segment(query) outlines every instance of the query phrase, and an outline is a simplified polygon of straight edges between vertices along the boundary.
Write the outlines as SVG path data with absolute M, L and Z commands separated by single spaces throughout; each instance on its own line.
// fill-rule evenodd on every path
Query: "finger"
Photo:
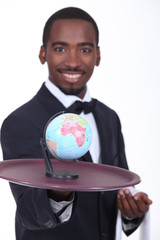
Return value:
M 152 204 L 153 203 L 151 199 L 148 198 L 148 195 L 142 197 L 144 201 L 148 206 Z
M 149 198 L 148 200 L 148 196 L 140 193 L 141 194 L 136 194 L 134 197 L 134 199 L 140 212 L 144 213 L 143 214 L 147 212 L 149 208 L 149 206 L 152 202 Z
M 144 213 L 141 211 L 137 205 L 137 204 L 131 193 L 128 189 L 125 189 L 124 191 L 126 199 L 128 202 L 129 208 L 130 206 L 130 211 L 128 211 L 128 217 L 133 218 L 142 217 Z
M 119 193 L 117 195 L 117 200 L 118 208 L 119 208 L 122 213 L 123 211 L 123 206 L 121 201 L 121 197 Z
M 125 216 L 126 216 L 125 207 L 124 209 L 123 202 L 123 198 L 125 197 L 123 192 L 124 191 L 120 190 L 117 195 L 117 200 L 118 206 L 120 210 L 122 215 Z
M 124 191 L 125 190 L 120 190 L 118 193 L 117 197 L 118 205 L 119 208 L 121 212 L 124 217 L 134 218 L 134 215 L 128 201 L 128 197 L 130 196 L 127 197 Z

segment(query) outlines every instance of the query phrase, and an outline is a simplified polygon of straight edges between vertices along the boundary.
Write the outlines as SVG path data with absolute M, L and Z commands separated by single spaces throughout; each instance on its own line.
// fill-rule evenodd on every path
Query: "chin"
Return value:
M 67 89 L 60 87 L 59 88 L 64 94 L 69 95 L 73 95 L 78 96 L 79 95 L 84 91 L 85 87 L 78 88 L 76 89 L 72 89 L 74 88 Z

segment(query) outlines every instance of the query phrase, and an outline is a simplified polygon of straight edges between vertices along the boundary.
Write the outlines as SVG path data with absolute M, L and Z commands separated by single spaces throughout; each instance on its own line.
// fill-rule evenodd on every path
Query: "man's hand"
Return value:
M 143 216 L 148 210 L 150 205 L 152 204 L 152 200 L 149 199 L 146 193 L 140 192 L 136 193 L 133 197 L 131 193 L 128 189 L 126 189 L 122 190 L 122 189 L 118 191 L 117 198 L 118 206 L 121 212 L 122 216 L 130 218 L 139 218 Z
M 63 201 L 68 201 L 72 193 L 73 195 L 73 192 L 69 191 L 60 191 L 48 190 L 48 197 L 58 202 Z

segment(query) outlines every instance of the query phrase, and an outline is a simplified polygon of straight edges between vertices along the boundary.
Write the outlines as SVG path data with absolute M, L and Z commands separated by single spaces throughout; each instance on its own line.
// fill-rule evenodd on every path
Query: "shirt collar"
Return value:
M 89 102 L 90 100 L 91 102 L 91 97 L 89 91 L 87 86 L 87 90 L 83 99 L 80 99 L 79 97 L 72 95 L 67 95 L 65 94 L 56 86 L 48 79 L 47 80 L 45 83 L 45 85 L 50 92 L 67 108 L 75 102 L 76 100 Z

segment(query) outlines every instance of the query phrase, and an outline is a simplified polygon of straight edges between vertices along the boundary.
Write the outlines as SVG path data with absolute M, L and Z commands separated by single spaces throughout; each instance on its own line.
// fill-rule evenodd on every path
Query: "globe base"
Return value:
M 73 172 L 65 170 L 53 170 L 53 172 L 51 173 L 46 173 L 46 176 L 54 178 L 63 179 L 74 179 L 78 178 L 78 174 L 75 172 Z

